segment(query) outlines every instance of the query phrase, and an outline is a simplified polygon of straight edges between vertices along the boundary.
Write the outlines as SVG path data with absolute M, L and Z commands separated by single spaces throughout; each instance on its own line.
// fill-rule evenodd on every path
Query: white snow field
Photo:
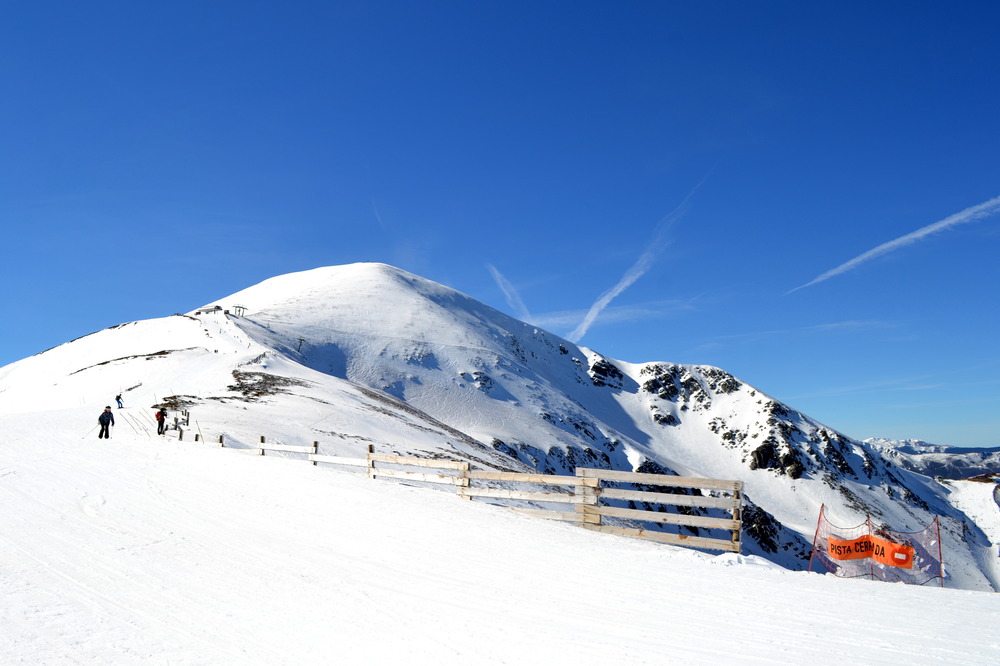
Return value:
M 779 569 L 756 557 L 712 554 L 603 534 L 523 516 L 503 508 L 460 500 L 450 493 L 401 485 L 295 460 L 154 435 L 122 427 L 123 410 L 113 439 L 100 441 L 79 431 L 96 416 L 90 409 L 0 415 L 0 664 L 569 664 L 715 664 L 728 663 L 983 664 L 1000 662 L 1000 594 L 853 580 Z M 963 500 L 986 511 L 989 485 L 968 483 Z
M 601 664 L 983 664 L 1000 662 L 1000 595 L 990 592 L 1000 578 L 1000 512 L 988 483 L 948 482 L 893 469 L 873 457 L 871 477 L 862 470 L 867 450 L 846 439 L 842 449 L 853 467 L 835 478 L 822 466 L 800 479 L 745 465 L 749 448 L 730 447 L 708 426 L 723 418 L 734 432 L 767 435 L 767 397 L 746 385 L 731 393 L 712 393 L 712 407 L 655 397 L 637 388 L 647 365 L 618 363 L 624 388 L 596 385 L 588 373 L 600 359 L 592 352 L 505 316 L 442 286 L 378 264 L 320 269 L 270 280 L 220 301 L 249 308 L 245 316 L 199 313 L 121 324 L 0 368 L 0 664 L 62 665 L 563 664 L 585 661 Z M 533 443 L 555 451 L 609 451 L 621 469 L 658 459 L 680 474 L 745 481 L 745 499 L 771 511 L 787 529 L 770 561 L 754 555 L 720 555 L 598 533 L 525 516 L 481 501 L 461 501 L 455 493 L 376 480 L 295 454 L 257 456 L 252 448 L 261 435 L 293 447 L 318 441 L 321 455 L 361 456 L 369 444 L 384 453 L 467 460 L 484 469 L 534 470 L 523 459 L 502 453 L 490 441 Z M 809 544 L 821 504 L 856 525 L 856 498 L 877 509 L 889 525 L 921 525 L 940 510 L 947 588 L 839 579 L 777 566 L 798 561 L 787 544 Z M 193 406 L 185 437 L 156 435 L 151 413 L 167 396 Z M 119 391 L 125 399 L 111 440 L 97 440 L 96 417 Z M 783 421 L 810 435 L 833 432 L 788 410 Z M 682 420 L 669 428 L 654 421 L 652 407 Z M 900 497 L 910 489 L 923 508 Z

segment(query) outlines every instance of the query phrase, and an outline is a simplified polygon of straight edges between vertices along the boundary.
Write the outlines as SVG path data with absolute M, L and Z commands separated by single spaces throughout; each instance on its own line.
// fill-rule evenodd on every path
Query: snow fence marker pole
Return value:
M 935 516 L 935 520 L 934 520 L 937 533 L 937 541 L 939 557 L 938 556 L 940 586 L 944 588 L 943 556 L 940 532 L 939 516 Z
M 874 564 L 874 560 L 868 558 L 869 562 L 870 580 L 875 581 Z M 870 515 L 868 515 L 866 519 L 866 525 L 869 537 L 872 533 L 872 525 Z
M 821 507 L 818 518 L 816 531 L 814 535 L 813 545 L 809 565 L 807 571 L 812 572 L 812 565 L 816 550 L 816 546 L 819 535 L 821 525 L 823 520 L 823 516 L 825 507 L 825 502 Z
M 374 453 L 374 445 L 369 444 L 367 447 L 367 453 L 366 457 L 367 463 L 367 474 L 369 478 L 374 479 L 376 475 L 375 473 L 374 460 L 372 456 Z

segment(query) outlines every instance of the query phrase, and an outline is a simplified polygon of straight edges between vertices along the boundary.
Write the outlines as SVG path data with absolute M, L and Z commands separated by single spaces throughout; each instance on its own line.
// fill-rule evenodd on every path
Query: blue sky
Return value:
M 997 258 L 1000 254 L 1000 39 L 1000 4 L 984 2 L 506 2 L 9 2 L 0 12 L 0 255 L 3 365 L 113 324 L 188 311 L 275 275 L 327 265 L 380 260 L 440 282 L 619 360 L 713 364 L 851 437 L 918 438 L 941 444 L 1000 446 L 1000 369 Z

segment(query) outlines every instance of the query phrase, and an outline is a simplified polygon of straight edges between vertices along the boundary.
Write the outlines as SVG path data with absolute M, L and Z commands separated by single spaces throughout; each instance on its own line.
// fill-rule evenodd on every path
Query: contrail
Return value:
M 526 321 L 530 320 L 530 315 L 525 305 L 515 287 L 491 264 L 486 264 L 498 286 L 504 294 L 508 304 L 512 308 L 519 319 Z
M 688 203 L 714 170 L 714 166 L 689 193 L 676 208 L 659 221 L 655 229 L 653 238 L 647 249 L 640 256 L 615 286 L 601 294 L 588 311 L 581 322 L 574 331 L 566 337 L 570 341 L 576 343 L 585 335 L 593 323 L 605 308 L 618 296 L 645 274 L 652 266 L 657 257 L 667 245 L 666 233 L 689 209 Z
M 584 336 L 598 316 L 613 300 L 647 272 L 652 265 L 656 255 L 661 248 L 651 248 L 645 251 L 615 286 L 601 294 L 586 314 L 582 322 L 566 338 L 572 342 L 576 343 Z
M 869 260 L 895 250 L 901 247 L 918 241 L 931 234 L 942 231 L 954 226 L 973 221 L 992 215 L 1000 210 L 1000 196 L 980 204 L 966 209 L 960 212 L 908 234 L 880 245 L 820 275 L 811 281 L 787 292 L 786 295 L 821 282 L 852 269 Z
M 385 225 L 381 217 L 378 209 L 375 202 L 374 198 L 372 198 L 371 201 L 372 208 L 376 219 L 382 229 L 385 230 Z

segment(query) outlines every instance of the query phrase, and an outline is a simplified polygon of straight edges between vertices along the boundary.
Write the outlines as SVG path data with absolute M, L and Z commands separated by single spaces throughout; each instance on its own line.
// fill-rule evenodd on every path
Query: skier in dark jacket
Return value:
M 164 435 L 165 430 L 166 426 L 166 420 L 167 414 L 165 408 L 162 408 L 157 411 L 155 416 L 157 423 L 158 428 L 157 433 L 159 435 Z
M 123 405 L 121 393 L 115 396 L 116 403 L 117 401 L 118 408 L 123 408 Z
M 109 426 L 114 426 L 114 417 L 112 412 L 110 406 L 106 406 L 104 412 L 99 416 L 98 421 L 100 425 L 99 438 L 110 438 Z

